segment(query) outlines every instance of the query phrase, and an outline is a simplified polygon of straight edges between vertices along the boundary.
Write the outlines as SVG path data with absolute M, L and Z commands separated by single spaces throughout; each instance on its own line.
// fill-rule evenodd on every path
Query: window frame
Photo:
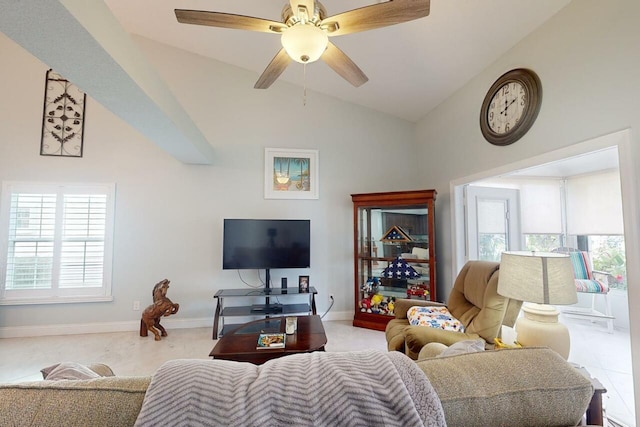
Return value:
M 113 235 L 115 216 L 115 183 L 53 183 L 10 181 L 3 181 L 0 197 L 0 305 L 48 304 L 86 302 L 112 301 L 112 272 L 113 250 Z M 56 218 L 62 217 L 64 196 L 77 194 L 106 195 L 103 263 L 101 286 L 60 287 L 59 277 L 54 277 L 57 281 L 49 287 L 41 289 L 6 289 L 6 280 L 9 245 L 9 227 L 11 203 L 11 196 L 15 193 L 57 194 L 57 200 L 55 212 Z M 60 252 L 53 254 L 53 262 L 52 273 L 60 268 Z M 54 236 L 54 242 L 64 242 L 61 228 L 56 226 Z M 91 238 L 87 237 L 86 241 L 90 242 Z

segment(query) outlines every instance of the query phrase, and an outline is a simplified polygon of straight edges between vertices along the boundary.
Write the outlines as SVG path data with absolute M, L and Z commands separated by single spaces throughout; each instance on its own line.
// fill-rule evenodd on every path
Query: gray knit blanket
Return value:
M 176 360 L 165 363 L 154 374 L 135 425 L 139 427 L 154 426 L 397 426 L 446 426 L 440 399 L 425 375 L 410 358 L 399 352 L 360 351 L 356 352 L 334 353 L 318 352 L 293 355 L 271 360 L 260 366 L 245 363 L 220 360 Z

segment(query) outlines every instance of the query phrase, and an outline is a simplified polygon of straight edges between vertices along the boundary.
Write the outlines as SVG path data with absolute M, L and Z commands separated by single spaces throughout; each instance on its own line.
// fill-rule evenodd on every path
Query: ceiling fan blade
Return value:
M 321 57 L 322 60 L 326 63 L 337 73 L 354 86 L 358 87 L 367 82 L 368 78 L 356 64 L 343 52 L 332 43 L 329 42 L 325 51 Z
M 281 22 L 274 21 L 258 18 L 248 16 L 206 11 L 175 9 L 175 13 L 177 20 L 181 23 L 235 29 L 263 32 L 276 33 L 281 33 L 288 26 Z
M 279 77 L 289 64 L 291 59 L 283 47 L 271 61 L 254 86 L 255 89 L 268 89 L 274 81 Z
M 390 0 L 390 1 L 352 10 L 328 17 L 321 21 L 320 26 L 326 28 L 329 36 L 336 36 L 359 32 L 374 29 L 406 22 L 428 16 L 430 8 L 430 0 Z

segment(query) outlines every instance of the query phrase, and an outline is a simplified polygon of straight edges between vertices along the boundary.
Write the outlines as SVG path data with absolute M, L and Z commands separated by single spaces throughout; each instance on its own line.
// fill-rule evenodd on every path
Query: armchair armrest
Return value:
M 395 319 L 407 319 L 407 313 L 410 308 L 414 306 L 445 306 L 445 304 L 440 302 L 428 301 L 413 299 L 399 299 L 395 301 L 394 311 Z
M 395 318 L 389 321 L 385 329 L 385 334 L 387 342 L 388 351 L 396 351 L 405 352 L 405 340 L 404 329 L 409 326 L 407 315 L 408 310 L 414 306 L 443 306 L 443 303 L 422 300 L 402 299 L 398 299 L 395 303 L 394 312 Z
M 472 333 L 464 333 L 422 326 L 408 326 L 404 329 L 405 347 L 405 354 L 416 361 L 421 350 L 427 343 L 436 342 L 449 346 L 457 342 L 465 340 L 482 339 L 480 335 Z
M 595 276 L 596 274 L 604 276 L 608 279 L 609 276 L 613 276 L 612 274 L 604 271 L 596 270 L 592 270 L 592 274 Z

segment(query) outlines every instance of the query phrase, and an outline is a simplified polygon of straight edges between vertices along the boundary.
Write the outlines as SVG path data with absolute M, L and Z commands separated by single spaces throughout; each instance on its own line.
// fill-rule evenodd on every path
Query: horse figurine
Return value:
M 140 337 L 147 337 L 150 330 L 155 336 L 155 341 L 161 340 L 161 336 L 168 336 L 164 327 L 159 324 L 162 317 L 172 315 L 178 312 L 179 304 L 172 302 L 166 295 L 169 288 L 169 279 L 164 279 L 155 285 L 152 292 L 153 300 L 153 304 L 149 306 L 143 311 L 140 326 Z

